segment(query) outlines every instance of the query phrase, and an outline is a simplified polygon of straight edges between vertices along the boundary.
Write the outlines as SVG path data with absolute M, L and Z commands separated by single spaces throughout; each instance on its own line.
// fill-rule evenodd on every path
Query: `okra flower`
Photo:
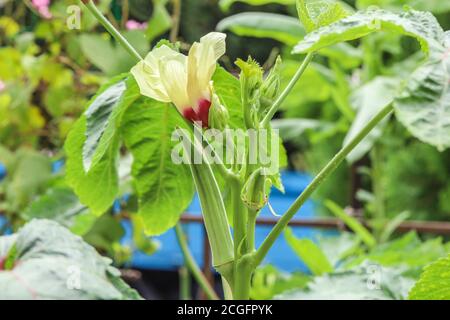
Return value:
M 200 42 L 195 42 L 190 48 L 188 56 L 182 54 L 165 45 L 152 50 L 145 58 L 132 68 L 131 72 L 135 78 L 139 86 L 141 94 L 162 102 L 172 102 L 181 114 L 187 119 L 193 122 L 201 122 L 203 127 L 208 127 L 208 119 L 213 93 L 211 79 L 215 70 L 217 61 L 225 52 L 225 34 L 216 32 L 211 32 L 200 39 Z

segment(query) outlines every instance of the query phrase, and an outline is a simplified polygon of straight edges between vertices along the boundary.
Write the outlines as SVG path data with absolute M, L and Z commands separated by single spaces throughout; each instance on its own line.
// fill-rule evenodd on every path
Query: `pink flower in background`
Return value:
M 134 20 L 128 20 L 126 23 L 126 29 L 129 30 L 140 30 L 145 29 L 147 28 L 147 24 L 146 22 L 142 23 L 139 22 Z
M 47 8 L 50 4 L 50 0 L 32 0 L 33 5 L 36 7 L 41 7 L 46 6 Z
M 46 19 L 50 19 L 52 16 L 52 15 L 49 10 L 50 0 L 32 0 L 32 3 L 34 6 L 42 16 L 43 17 Z
M 5 83 L 4 82 L 0 80 L 0 92 L 2 92 L 6 87 Z

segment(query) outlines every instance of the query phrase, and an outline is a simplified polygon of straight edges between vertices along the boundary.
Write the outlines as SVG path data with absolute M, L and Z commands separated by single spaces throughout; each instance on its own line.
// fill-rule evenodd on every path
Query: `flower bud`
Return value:
M 281 59 L 278 55 L 275 64 L 270 71 L 269 74 L 263 82 L 260 91 L 261 91 L 260 102 L 260 106 L 263 111 L 270 107 L 278 96 L 281 84 L 280 76 L 281 70 Z
M 261 68 L 258 63 L 250 57 L 245 61 L 238 59 L 235 64 L 241 69 L 240 79 L 241 81 L 242 94 L 245 94 L 247 99 L 251 103 L 259 94 L 259 90 L 262 84 L 263 80 L 263 72 Z
M 266 175 L 263 174 L 261 168 L 252 173 L 245 184 L 241 192 L 241 198 L 245 205 L 249 208 L 253 210 L 258 211 L 262 209 L 266 205 L 268 201 L 268 191 L 271 185 L 270 179 L 268 179 Z
M 256 61 L 249 57 L 246 62 L 240 59 L 238 59 L 235 63 L 241 70 L 240 77 L 242 101 L 244 116 L 244 120 L 247 128 L 254 128 L 257 126 L 258 120 L 257 114 L 259 110 L 260 87 L 261 87 L 263 80 L 263 73 L 262 69 Z
M 214 93 L 213 92 L 212 97 L 211 106 L 210 106 L 208 118 L 208 124 L 210 128 L 221 130 L 224 130 L 228 124 L 229 118 L 228 110 L 222 105 L 218 96 Z

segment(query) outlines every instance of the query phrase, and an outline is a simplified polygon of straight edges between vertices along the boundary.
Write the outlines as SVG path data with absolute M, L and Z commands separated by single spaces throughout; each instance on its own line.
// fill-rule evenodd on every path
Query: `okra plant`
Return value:
M 124 48 L 136 59 L 136 64 L 128 73 L 118 76 L 102 87 L 73 128 L 66 142 L 67 164 L 67 180 L 82 202 L 99 216 L 111 205 L 118 191 L 118 159 L 122 153 L 129 152 L 133 157 L 132 174 L 139 203 L 138 212 L 149 236 L 160 234 L 175 226 L 196 191 L 200 199 L 204 221 L 213 256 L 213 265 L 222 277 L 225 297 L 231 299 L 248 299 L 252 275 L 295 214 L 312 194 L 346 157 L 378 124 L 395 110 L 396 117 L 415 136 L 441 150 L 450 146 L 450 33 L 443 30 L 432 14 L 408 9 L 399 13 L 375 9 L 353 13 L 337 2 L 329 1 L 317 8 L 309 6 L 307 1 L 297 0 L 299 19 L 309 33 L 292 50 L 300 58 L 304 55 L 303 62 L 287 86 L 280 89 L 280 66 L 283 62 L 279 58 L 266 76 L 258 63 L 251 58 L 235 61 L 241 71 L 238 79 L 216 64 L 218 59 L 226 53 L 226 37 L 224 33 L 210 32 L 192 45 L 186 55 L 180 52 L 179 44 L 164 40 L 159 42 L 144 59 L 102 15 L 93 2 L 87 0 L 83 3 Z M 388 99 L 328 163 L 281 217 L 260 246 L 255 248 L 255 224 L 258 214 L 269 202 L 269 190 L 273 186 L 283 191 L 279 170 L 285 161 L 285 154 L 276 131 L 271 128 L 271 120 L 315 56 L 321 54 L 321 50 L 345 41 L 355 40 L 379 31 L 400 33 L 417 39 L 426 59 L 404 83 L 393 99 Z M 176 230 L 188 265 L 202 287 L 208 286 L 188 251 L 181 229 L 177 224 Z M 206 290 L 211 298 L 216 297 L 211 290 Z

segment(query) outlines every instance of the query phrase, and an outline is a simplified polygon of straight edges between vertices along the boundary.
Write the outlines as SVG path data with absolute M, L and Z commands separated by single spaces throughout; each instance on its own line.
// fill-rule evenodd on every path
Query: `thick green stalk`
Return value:
M 128 53 L 138 61 L 143 59 L 139 53 L 136 50 L 126 39 L 110 22 L 100 11 L 97 7 L 92 0 L 84 0 L 82 1 L 89 10 L 94 16 L 105 28 Z
M 254 261 L 255 265 L 259 265 L 262 261 L 275 241 L 280 235 L 295 214 L 312 194 L 321 184 L 338 166 L 345 158 L 367 135 L 375 126 L 393 110 L 392 105 L 388 105 L 377 113 L 354 138 L 337 153 L 319 173 L 303 192 L 300 195 L 286 212 L 280 219 L 263 242 L 259 249 L 257 251 L 254 257 Z
M 268 127 L 267 126 L 279 108 L 281 104 L 288 95 L 304 72 L 309 64 L 312 60 L 314 56 L 314 53 L 309 53 L 305 58 L 293 77 L 287 86 L 283 91 L 278 97 L 270 108 L 268 112 L 265 116 L 261 123 L 262 128 Z
M 199 285 L 203 290 L 208 298 L 212 300 L 217 300 L 219 299 L 217 295 L 213 289 L 210 285 L 197 264 L 191 253 L 187 243 L 185 235 L 180 224 L 176 224 L 175 228 L 177 239 L 183 254 L 185 264 Z

